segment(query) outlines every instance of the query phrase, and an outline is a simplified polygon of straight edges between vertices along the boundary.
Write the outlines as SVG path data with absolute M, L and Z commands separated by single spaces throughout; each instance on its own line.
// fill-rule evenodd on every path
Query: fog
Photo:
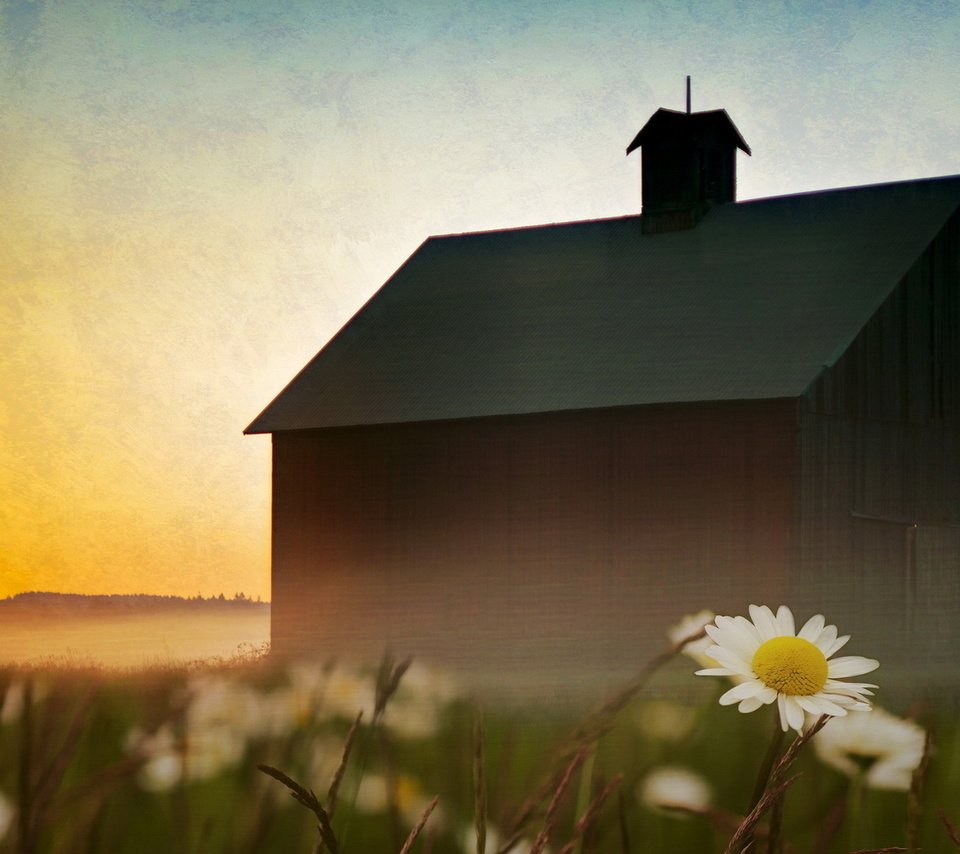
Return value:
M 259 646 L 270 639 L 270 613 L 265 610 L 254 613 L 245 612 L 215 614 L 178 611 L 172 613 L 81 616 L 28 616 L 4 617 L 0 627 L 0 664 L 23 664 L 64 663 L 81 665 L 96 664 L 112 667 L 134 667 L 191 661 L 218 657 L 229 658 L 237 654 L 241 647 Z

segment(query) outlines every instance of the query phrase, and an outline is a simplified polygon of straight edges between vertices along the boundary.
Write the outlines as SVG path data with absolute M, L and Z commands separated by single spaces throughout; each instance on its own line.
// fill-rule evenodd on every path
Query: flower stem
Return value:
M 759 770 L 751 800 L 746 812 L 749 814 L 761 799 L 767 787 L 774 764 L 781 754 L 785 734 L 782 729 L 776 706 L 774 706 L 773 722 L 774 722 L 773 734 L 765 756 Z
M 855 850 L 861 837 L 865 776 L 863 771 L 859 770 L 850 779 L 848 790 L 847 809 L 847 838 L 849 850 Z
M 771 776 L 775 763 L 781 754 L 785 734 L 781 728 L 778 710 L 775 705 L 773 718 L 774 726 L 772 737 L 766 753 L 759 769 L 751 800 L 745 813 L 748 817 L 757 806 L 763 797 L 771 781 Z M 749 844 L 753 835 L 752 830 L 742 842 Z

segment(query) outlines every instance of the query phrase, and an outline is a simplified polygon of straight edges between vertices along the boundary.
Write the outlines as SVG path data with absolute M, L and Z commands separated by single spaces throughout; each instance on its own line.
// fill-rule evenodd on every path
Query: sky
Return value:
M 567 0 L 498 2 L 310 0 L 0 0 L 0 597 L 23 591 L 269 596 L 270 438 L 241 432 L 428 235 L 639 213 L 639 156 L 624 149 L 657 107 L 684 109 L 684 75 L 692 75 L 694 110 L 725 108 L 754 152 L 737 164 L 740 199 L 960 172 L 960 5 L 953 2 L 807 2 Z

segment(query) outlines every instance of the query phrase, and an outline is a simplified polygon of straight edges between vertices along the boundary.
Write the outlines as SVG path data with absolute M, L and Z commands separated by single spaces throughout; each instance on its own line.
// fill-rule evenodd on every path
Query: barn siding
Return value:
M 798 596 L 838 614 L 863 643 L 894 662 L 929 665 L 933 679 L 953 670 L 953 653 L 960 638 L 956 617 L 960 610 L 960 213 L 954 215 L 843 355 L 813 385 L 801 405 L 801 473 Z
M 549 686 L 566 684 L 575 668 L 600 678 L 634 671 L 643 657 L 662 646 L 665 628 L 687 612 L 704 608 L 739 612 L 751 601 L 774 601 L 783 589 L 791 555 L 797 428 L 795 401 L 756 403 L 668 406 L 280 433 L 274 435 L 273 645 L 280 656 L 306 651 L 376 658 L 385 644 L 500 680 L 508 673 Z

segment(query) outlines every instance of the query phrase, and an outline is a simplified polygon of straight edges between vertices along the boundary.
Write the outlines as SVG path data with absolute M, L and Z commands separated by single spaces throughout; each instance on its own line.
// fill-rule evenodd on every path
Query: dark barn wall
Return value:
M 955 651 L 960 641 L 960 270 L 960 213 L 955 214 L 844 354 L 820 377 L 802 403 L 801 523 L 799 540 L 800 596 L 818 599 L 856 633 L 859 650 L 910 670 L 917 679 L 927 666 L 931 680 L 955 677 Z
M 378 658 L 387 642 L 399 655 L 408 652 L 497 680 L 521 679 L 533 687 L 562 686 L 574 674 L 602 678 L 629 673 L 663 645 L 665 629 L 685 613 L 706 607 L 739 614 L 750 601 L 777 603 L 791 558 L 797 430 L 796 401 L 668 406 L 280 433 L 274 434 L 273 517 L 273 649 L 281 656 L 300 652 Z

